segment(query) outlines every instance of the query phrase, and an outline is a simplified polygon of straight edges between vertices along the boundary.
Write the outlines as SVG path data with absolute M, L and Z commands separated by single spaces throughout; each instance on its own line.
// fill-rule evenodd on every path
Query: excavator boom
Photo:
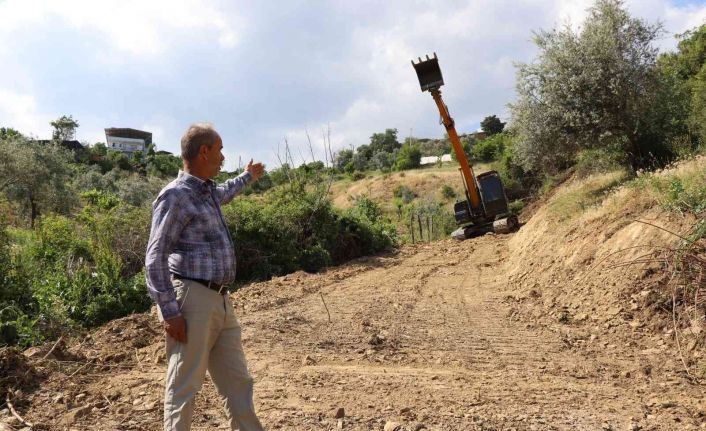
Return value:
M 442 98 L 440 88 L 444 83 L 436 54 L 434 53 L 432 59 L 427 55 L 425 61 L 418 57 L 419 63 L 412 62 L 418 77 L 422 91 L 430 91 L 440 113 L 442 121 L 445 127 L 460 166 L 468 199 L 470 204 L 470 209 L 472 213 L 482 213 L 480 194 L 472 168 L 464 152 L 457 133 L 455 129 L 455 124 Z
M 450 115 L 446 106 L 443 101 L 440 90 L 437 88 L 430 91 L 436 103 L 440 113 L 442 121 L 445 127 L 460 166 L 472 212 L 479 212 L 481 203 L 480 197 L 475 177 L 471 166 L 468 161 L 455 128 L 454 121 Z

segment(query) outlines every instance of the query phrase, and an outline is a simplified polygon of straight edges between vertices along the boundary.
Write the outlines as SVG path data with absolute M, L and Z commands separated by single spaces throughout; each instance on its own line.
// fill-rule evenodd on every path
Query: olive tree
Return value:
M 598 0 L 589 10 L 588 16 L 579 30 L 575 31 L 569 25 L 549 31 L 535 33 L 534 42 L 540 50 L 535 62 L 518 65 L 517 76 L 518 101 L 510 106 L 513 124 L 517 137 L 517 154 L 525 168 L 540 170 L 560 169 L 571 163 L 578 152 L 584 149 L 615 149 L 625 154 L 626 161 L 634 166 L 644 162 L 652 150 L 654 130 L 648 128 L 659 91 L 660 80 L 655 67 L 658 49 L 652 44 L 661 33 L 661 26 L 631 17 L 625 9 L 621 0 Z
M 47 211 L 52 212 L 67 213 L 75 203 L 76 198 L 68 186 L 71 173 L 70 163 L 73 158 L 68 151 L 53 143 L 43 143 L 21 139 L 0 140 L 0 192 L 4 192 L 9 200 L 17 204 L 28 213 L 31 227 L 40 214 Z
M 54 121 L 50 122 L 50 124 L 53 128 L 52 139 L 57 140 L 71 140 L 75 139 L 75 130 L 79 127 L 79 123 L 70 116 L 63 115 Z

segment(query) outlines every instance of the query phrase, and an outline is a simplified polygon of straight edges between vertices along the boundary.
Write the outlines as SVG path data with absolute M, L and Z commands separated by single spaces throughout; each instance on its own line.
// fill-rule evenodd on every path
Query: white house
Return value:
M 425 156 L 421 158 L 420 164 L 423 165 L 434 164 L 440 162 L 450 162 L 452 161 L 451 154 L 445 154 L 441 156 Z
M 135 129 L 127 128 L 105 128 L 106 138 L 106 146 L 109 151 L 119 151 L 127 154 L 128 158 L 132 158 L 135 152 L 140 151 L 144 154 L 146 153 L 148 145 L 152 144 L 152 133 Z

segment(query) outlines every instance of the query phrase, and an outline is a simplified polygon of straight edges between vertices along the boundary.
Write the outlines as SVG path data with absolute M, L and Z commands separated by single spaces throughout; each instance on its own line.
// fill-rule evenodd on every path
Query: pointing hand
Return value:
M 253 163 L 253 159 L 251 159 L 247 166 L 245 170 L 250 173 L 252 177 L 252 181 L 256 181 L 259 177 L 263 175 L 264 171 L 264 166 L 263 164 L 259 162 L 257 163 Z

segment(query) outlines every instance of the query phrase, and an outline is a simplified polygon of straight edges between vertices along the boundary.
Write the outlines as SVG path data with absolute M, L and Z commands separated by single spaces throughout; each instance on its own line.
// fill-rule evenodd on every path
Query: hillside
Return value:
M 366 195 L 374 201 L 387 208 L 393 208 L 394 189 L 401 185 L 408 187 L 418 198 L 441 201 L 445 200 L 441 193 L 442 186 L 447 185 L 453 189 L 458 196 L 462 195 L 462 186 L 461 177 L 456 163 L 446 164 L 442 167 L 433 167 L 385 174 L 371 175 L 358 181 L 344 180 L 332 184 L 331 193 L 334 205 L 340 208 L 349 208 L 354 202 L 356 197 Z M 479 164 L 473 167 L 476 173 L 481 173 L 491 169 L 485 164 Z
M 298 430 L 596 430 L 686 430 L 706 427 L 702 382 L 704 367 L 701 314 L 682 297 L 683 307 L 668 313 L 675 274 L 668 255 L 658 254 L 681 243 L 677 237 L 653 225 L 684 235 L 698 220 L 687 211 L 677 211 L 691 189 L 687 179 L 702 187 L 706 182 L 706 158 L 701 158 L 628 182 L 621 171 L 566 182 L 533 207 L 520 231 L 511 235 L 487 235 L 462 242 L 448 240 L 404 246 L 395 253 L 361 259 L 319 274 L 297 273 L 244 287 L 231 296 L 243 327 L 244 345 L 255 380 L 255 403 L 267 429 Z M 14 389 L 14 408 L 37 429 L 161 430 L 161 399 L 164 369 L 163 338 L 154 315 L 141 314 L 111 322 L 84 339 L 18 353 L 2 349 L 0 384 Z M 361 190 L 384 202 L 396 181 L 433 193 L 442 181 L 457 182 L 457 172 L 423 171 L 372 178 L 336 192 L 338 201 Z M 213 385 L 208 381 L 198 398 L 194 430 L 226 429 Z M 703 238 L 681 254 L 706 259 Z M 662 184 L 675 184 L 678 179 L 684 187 L 675 199 L 663 193 Z M 24 427 L 4 411 L 7 430 Z M 688 311 L 694 320 L 673 319 L 679 310 Z M 335 418 L 338 408 L 346 410 L 343 419 Z M 706 294 L 700 284 L 691 294 Z

